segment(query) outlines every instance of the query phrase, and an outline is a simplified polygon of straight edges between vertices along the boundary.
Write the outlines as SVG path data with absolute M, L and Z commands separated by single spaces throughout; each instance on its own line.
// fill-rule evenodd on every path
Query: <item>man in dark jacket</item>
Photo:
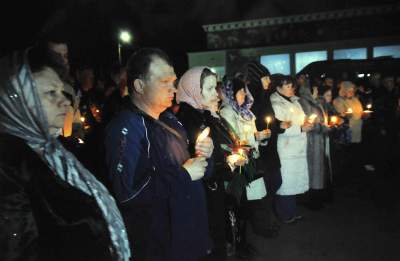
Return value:
M 212 163 L 207 167 L 208 163 L 206 159 L 212 155 L 213 145 L 211 138 L 205 138 L 196 144 L 197 157 L 191 158 L 187 146 L 187 136 L 185 131 L 173 114 L 164 111 L 171 106 L 175 91 L 174 83 L 176 75 L 167 55 L 162 50 L 145 48 L 140 50 L 133 54 L 128 63 L 128 84 L 131 103 L 128 108 L 111 121 L 107 128 L 105 144 L 108 175 L 113 191 L 118 202 L 126 224 L 135 261 L 150 260 L 170 261 L 175 260 L 194 261 L 207 254 L 211 247 L 208 231 L 207 216 L 204 191 L 200 179 L 211 170 Z

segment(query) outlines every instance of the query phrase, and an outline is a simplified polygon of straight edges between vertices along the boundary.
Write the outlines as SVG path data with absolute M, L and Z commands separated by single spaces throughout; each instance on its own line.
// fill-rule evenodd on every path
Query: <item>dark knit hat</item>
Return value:
M 246 77 L 250 84 L 256 84 L 260 83 L 260 79 L 265 76 L 269 76 L 271 75 L 268 69 L 259 62 L 257 61 L 252 61 L 248 63 L 247 63 L 242 70 L 242 72 Z

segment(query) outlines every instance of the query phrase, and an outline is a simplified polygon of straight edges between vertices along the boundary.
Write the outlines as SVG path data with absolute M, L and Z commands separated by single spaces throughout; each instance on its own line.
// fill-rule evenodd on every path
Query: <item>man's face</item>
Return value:
M 149 106 L 151 110 L 156 111 L 160 113 L 164 111 L 171 106 L 173 101 L 176 90 L 174 83 L 177 78 L 173 68 L 165 61 L 161 58 L 155 57 L 152 61 L 149 68 L 149 72 L 147 76 L 144 80 L 143 96 L 144 102 Z
M 68 47 L 67 44 L 63 43 L 56 43 L 50 42 L 49 45 L 49 49 L 60 55 L 62 58 L 65 66 L 69 67 L 68 51 Z

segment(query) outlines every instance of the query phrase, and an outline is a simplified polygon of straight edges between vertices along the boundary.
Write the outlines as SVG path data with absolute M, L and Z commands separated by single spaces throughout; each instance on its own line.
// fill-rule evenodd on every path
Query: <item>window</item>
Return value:
M 271 74 L 278 73 L 284 74 L 289 76 L 291 72 L 290 67 L 290 58 L 289 54 L 275 54 L 273 55 L 269 55 L 261 56 L 260 59 L 261 64 L 268 68 Z
M 384 46 L 374 47 L 373 50 L 373 57 L 390 56 L 391 56 L 394 58 L 400 58 L 400 45 L 394 45 L 390 46 Z
M 318 61 L 323 61 L 327 60 L 327 51 L 312 51 L 310 52 L 300 52 L 295 54 L 295 59 L 296 73 L 297 73 L 302 70 L 305 66 L 313 62 Z
M 338 59 L 366 59 L 367 57 L 367 48 L 355 48 L 351 49 L 342 49 L 334 50 L 333 55 L 333 59 L 337 60 Z

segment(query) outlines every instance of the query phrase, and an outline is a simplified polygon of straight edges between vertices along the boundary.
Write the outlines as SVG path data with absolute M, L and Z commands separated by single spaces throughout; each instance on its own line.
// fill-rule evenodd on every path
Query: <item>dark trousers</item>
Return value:
M 276 198 L 276 211 L 279 218 L 284 221 L 289 220 L 294 217 L 296 216 L 297 208 L 296 199 L 296 195 L 289 195 L 285 196 L 277 195 Z
M 282 182 L 282 178 L 280 169 L 278 168 L 274 169 L 271 169 L 265 172 L 264 179 L 268 196 L 274 197 L 281 186 Z

